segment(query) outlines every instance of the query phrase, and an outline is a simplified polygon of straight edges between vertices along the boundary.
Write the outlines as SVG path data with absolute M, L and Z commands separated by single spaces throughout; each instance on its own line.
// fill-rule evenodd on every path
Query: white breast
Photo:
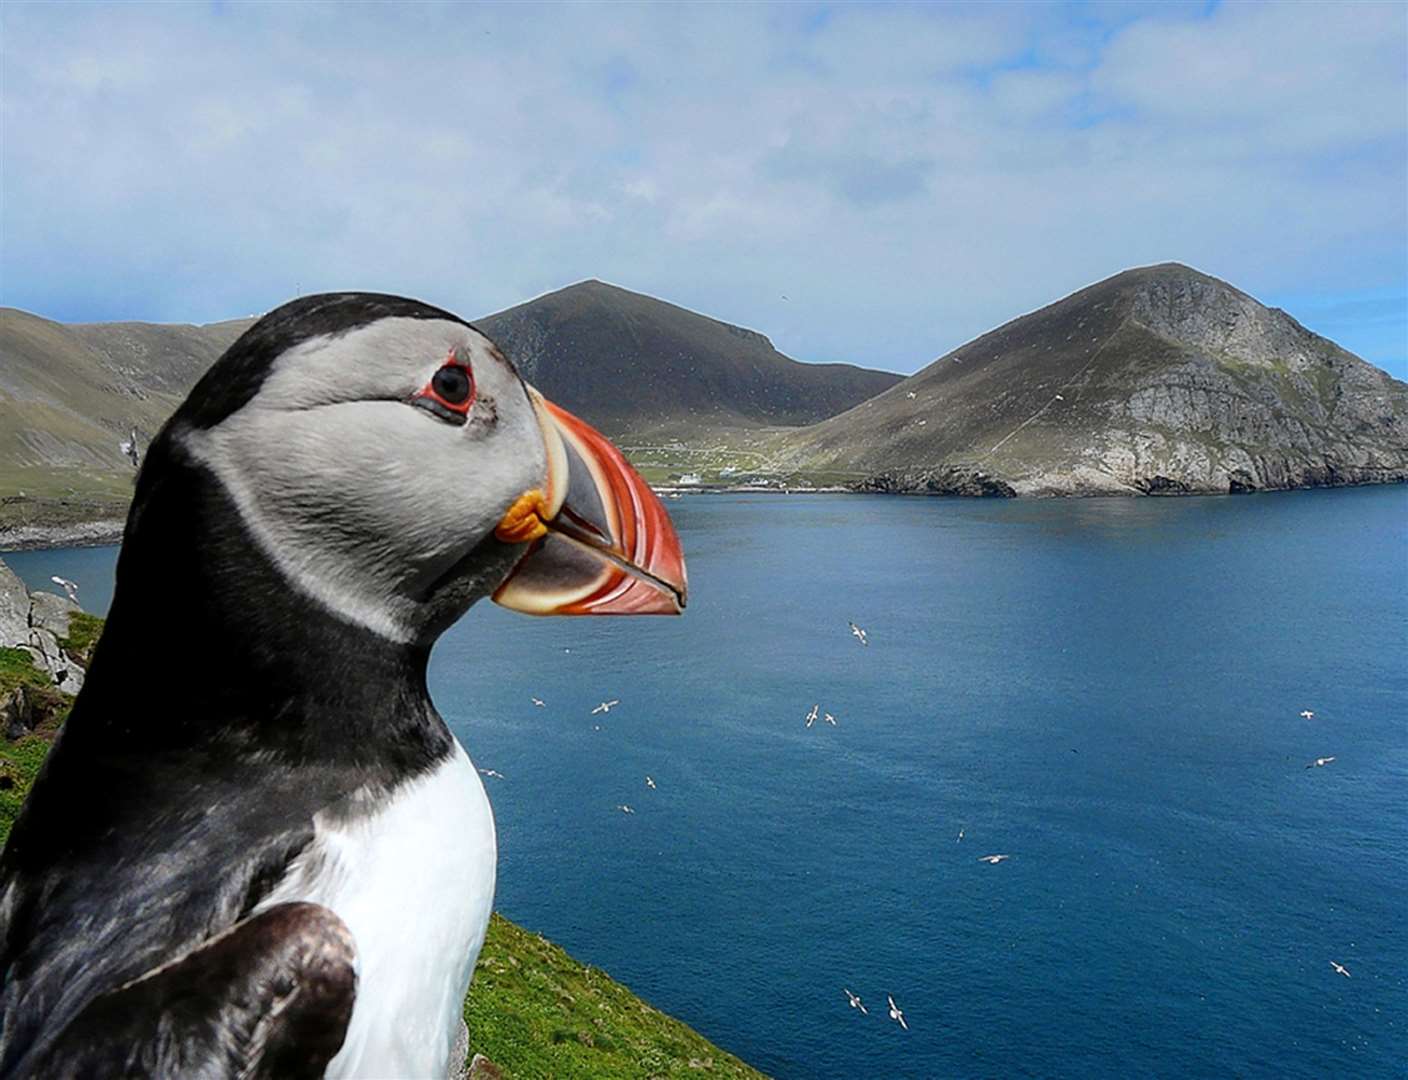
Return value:
M 478 774 L 458 742 L 451 758 L 434 772 L 402 788 L 375 815 L 324 813 L 315 816 L 316 838 L 259 909 L 289 901 L 310 901 L 329 907 L 348 925 L 355 940 L 358 988 L 346 1040 L 325 1074 L 329 1078 L 361 1077 L 444 1078 L 447 1074 L 451 1049 L 459 1028 L 462 1002 L 489 922 L 495 882 L 496 842 L 492 812 Z

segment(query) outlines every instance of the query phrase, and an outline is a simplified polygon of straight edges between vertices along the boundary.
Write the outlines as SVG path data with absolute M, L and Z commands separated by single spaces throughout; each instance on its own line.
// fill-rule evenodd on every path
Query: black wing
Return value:
M 320 1078 L 344 1041 L 355 997 L 354 944 L 348 927 L 330 909 L 311 903 L 281 904 L 243 922 L 194 951 L 90 1002 L 32 1066 L 32 1076 L 75 1078 L 179 1077 L 191 1080 Z

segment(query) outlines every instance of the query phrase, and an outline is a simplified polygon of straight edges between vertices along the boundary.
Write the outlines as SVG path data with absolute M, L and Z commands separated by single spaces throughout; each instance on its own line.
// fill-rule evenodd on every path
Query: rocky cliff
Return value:
M 852 470 L 862 485 L 919 491 L 951 488 L 950 478 L 985 477 L 985 487 L 1029 494 L 1236 492 L 1408 480 L 1408 386 L 1230 285 L 1180 264 L 1165 264 L 1123 272 L 963 345 L 904 382 L 852 410 L 779 440 L 779 458 L 794 467 Z

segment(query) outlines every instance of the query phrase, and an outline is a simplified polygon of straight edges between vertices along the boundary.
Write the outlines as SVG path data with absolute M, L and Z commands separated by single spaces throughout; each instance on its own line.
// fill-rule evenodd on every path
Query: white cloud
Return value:
M 924 7 L 658 6 L 338 6 L 289 5 L 57 7 L 9 3 L 0 9 L 4 56 L 0 300 L 64 317 L 216 318 L 271 306 L 299 290 L 353 286 L 408 292 L 474 316 L 583 277 L 601 277 L 762 329 L 793 355 L 911 369 L 971 335 L 1126 265 L 1179 258 L 1258 293 L 1355 291 L 1403 285 L 1405 254 L 1406 9 L 1394 6 L 1228 5 L 1196 18 L 1187 8 Z

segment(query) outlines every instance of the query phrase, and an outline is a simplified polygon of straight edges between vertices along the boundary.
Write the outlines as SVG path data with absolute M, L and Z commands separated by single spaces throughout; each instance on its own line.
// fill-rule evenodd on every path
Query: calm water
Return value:
M 507 776 L 489 783 L 501 838 L 499 907 L 777 1077 L 1404 1075 L 1408 1044 L 1408 491 L 1402 488 L 1229 498 L 1009 502 L 833 497 L 703 497 L 670 502 L 688 554 L 693 602 L 681 620 L 533 620 L 482 604 L 437 646 L 430 677 L 436 702 L 478 762 Z M 100 549 L 5 556 L 31 584 L 57 573 L 77 579 L 91 608 L 104 608 L 114 551 Z M 813 702 L 838 716 L 839 727 L 802 725 Z M 912 1025 L 907 1034 L 883 1016 L 892 992 Z M 842 986 L 862 994 L 871 1016 L 848 1009 Z M 869 648 L 848 635 L 848 618 L 870 631 Z M 608 698 L 622 700 L 605 718 L 588 714 Z M 998 867 L 976 861 L 990 852 L 1012 856 Z

